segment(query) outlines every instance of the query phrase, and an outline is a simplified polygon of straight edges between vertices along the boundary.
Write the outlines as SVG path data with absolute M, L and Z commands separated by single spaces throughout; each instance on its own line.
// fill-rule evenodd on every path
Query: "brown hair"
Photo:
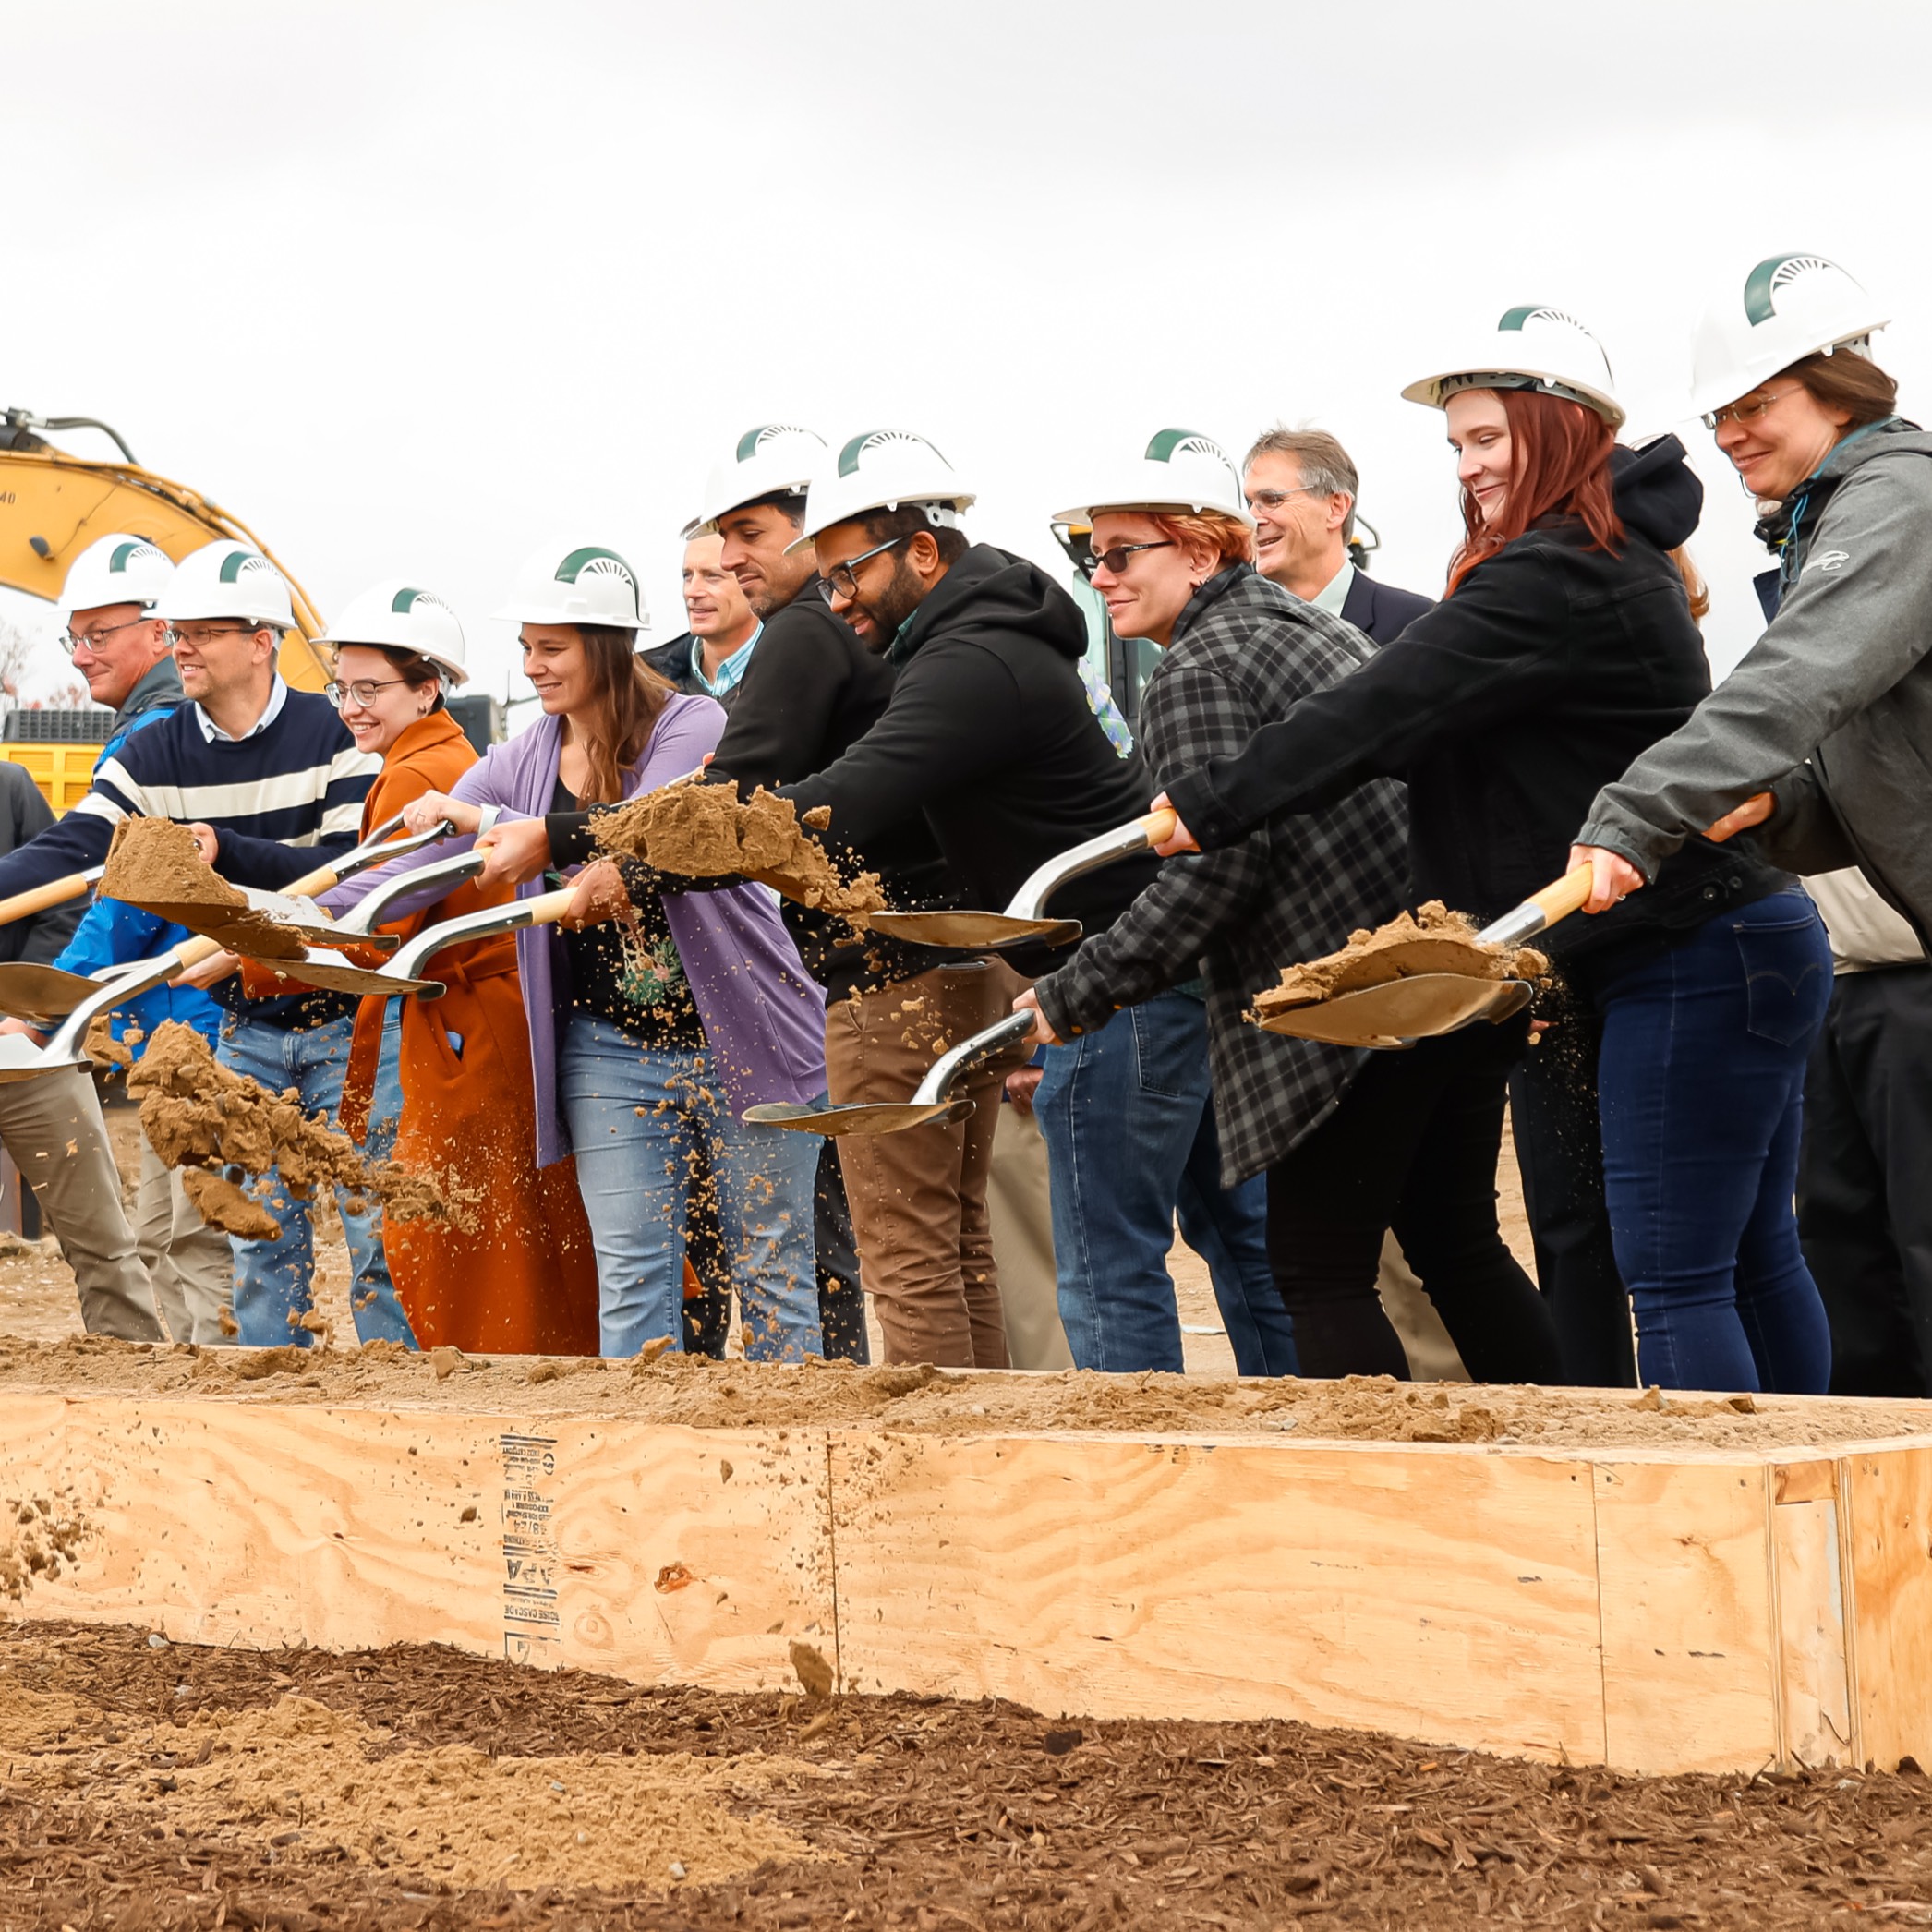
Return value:
M 1171 541 L 1201 541 L 1216 549 L 1223 568 L 1229 562 L 1252 562 L 1254 555 L 1254 539 L 1251 528 L 1231 516 L 1212 510 L 1186 514 L 1149 513 L 1152 523 Z
M 1279 423 L 1258 437 L 1246 454 L 1241 465 L 1243 476 L 1260 454 L 1277 453 L 1293 458 L 1298 463 L 1305 489 L 1319 494 L 1345 493 L 1350 497 L 1350 507 L 1342 530 L 1345 540 L 1354 536 L 1354 506 L 1359 493 L 1358 470 L 1343 445 L 1329 432 L 1313 429 L 1292 429 Z
M 1879 421 L 1896 413 L 1897 381 L 1866 356 L 1843 346 L 1832 353 L 1818 353 L 1806 356 L 1780 373 L 1800 382 L 1821 406 L 1848 414 L 1847 430 Z
M 1610 471 L 1615 435 L 1606 419 L 1593 409 L 1540 390 L 1499 389 L 1494 392 L 1504 409 L 1512 438 L 1512 474 L 1500 516 L 1487 523 L 1469 490 L 1462 490 L 1465 538 L 1452 561 L 1447 594 L 1452 594 L 1471 569 L 1538 524 L 1553 518 L 1581 521 L 1590 538 L 1588 548 L 1616 553 L 1624 537 L 1613 503 Z
M 596 721 L 582 728 L 582 743 L 586 763 L 586 780 L 580 796 L 582 803 L 614 803 L 623 796 L 623 773 L 642 756 L 656 723 L 674 688 L 634 657 L 634 631 L 616 626 L 575 624 L 593 686 L 589 714 Z
M 1682 578 L 1693 620 L 1699 627 L 1711 608 L 1709 587 L 1687 547 L 1679 546 L 1667 553 Z
M 445 694 L 442 689 L 443 674 L 436 665 L 416 653 L 402 647 L 377 646 L 412 691 L 432 686 L 437 686 L 437 699 L 431 709 L 432 713 L 445 708 Z

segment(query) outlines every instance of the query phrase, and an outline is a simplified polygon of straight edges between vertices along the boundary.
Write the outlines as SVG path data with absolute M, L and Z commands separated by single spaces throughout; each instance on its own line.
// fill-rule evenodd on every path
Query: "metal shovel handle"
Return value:
M 409 870 L 376 887 L 337 924 L 344 937 L 368 936 L 381 921 L 389 906 L 402 899 L 413 897 L 430 886 L 441 885 L 448 891 L 479 875 L 488 863 L 488 854 L 475 850 Z
M 912 1096 L 912 1105 L 933 1105 L 946 1100 L 955 1079 L 989 1060 L 1008 1046 L 1017 1044 L 1032 1032 L 1035 1016 L 1031 1009 L 1011 1012 L 993 1025 L 960 1043 L 933 1064 Z
M 1126 826 L 1103 833 L 1051 859 L 1026 878 L 1005 911 L 1008 916 L 1024 919 L 1043 918 L 1044 903 L 1054 891 L 1072 879 L 1126 857 L 1142 852 L 1171 837 L 1177 823 L 1176 813 L 1165 808 L 1150 813 Z
M 568 908 L 574 895 L 574 888 L 566 888 L 474 912 L 439 924 L 403 946 L 383 970 L 385 974 L 401 979 L 419 978 L 421 967 L 434 955 L 462 941 L 495 936 L 537 924 L 555 923 Z
M 1479 943 L 1501 947 L 1521 944 L 1581 908 L 1588 899 L 1592 884 L 1592 868 L 1584 864 L 1535 894 L 1475 935 Z

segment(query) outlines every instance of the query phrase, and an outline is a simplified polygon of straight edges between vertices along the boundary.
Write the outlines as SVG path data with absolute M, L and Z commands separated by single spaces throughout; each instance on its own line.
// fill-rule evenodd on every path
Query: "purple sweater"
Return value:
M 663 909 L 704 1026 L 713 1066 L 734 1112 L 766 1102 L 809 1102 L 826 1089 L 824 992 L 807 975 L 778 910 L 764 888 L 749 885 L 718 891 L 663 895 Z M 537 925 L 516 933 L 519 975 L 532 1046 L 538 1165 L 555 1163 L 573 1152 L 558 1098 L 559 1048 L 570 1009 L 560 1006 L 555 988 L 563 941 L 553 927 Z M 543 817 L 551 807 L 562 745 L 561 721 L 547 715 L 517 737 L 493 748 L 458 780 L 452 796 L 469 803 L 499 805 L 503 818 Z M 726 717 L 721 707 L 706 696 L 670 696 L 639 762 L 624 773 L 624 798 L 632 798 L 691 771 L 718 742 Z M 386 877 L 469 849 L 471 839 L 448 839 L 354 878 L 324 897 L 324 905 L 340 914 Z M 534 898 L 547 888 L 539 877 L 517 888 L 518 898 Z M 404 902 L 394 909 L 398 918 L 427 901 Z

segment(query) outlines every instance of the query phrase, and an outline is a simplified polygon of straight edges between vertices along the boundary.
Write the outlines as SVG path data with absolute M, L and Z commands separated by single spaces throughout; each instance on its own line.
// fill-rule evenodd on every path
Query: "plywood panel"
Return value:
M 1776 1761 L 1780 1746 L 1770 1568 L 1767 1553 L 1768 1468 L 1743 1460 L 1674 1465 L 1659 1462 L 1597 1464 L 1594 1471 L 1602 1631 L 1604 1730 L 1609 1764 L 1632 1771 L 1754 1769 Z
M 946 1439 L 834 1434 L 831 1457 L 841 1654 L 848 1687 L 1004 1695 L 1054 1712 L 1212 1717 L 1286 1716 L 1547 1757 L 1600 1760 L 1602 1741 L 1594 1549 L 1588 1466 L 1563 1460 L 1398 1445 L 1303 1445 L 1086 1436 Z
M 1932 1766 L 1932 1448 L 1912 1447 L 1861 1453 L 1844 1458 L 1840 1469 L 1846 1524 L 1859 1753 L 1888 1770 L 1904 1755 Z
M 1834 1499 L 1821 1498 L 1781 1503 L 1771 1511 L 1772 1555 L 1775 1570 L 1779 1641 L 1782 1757 L 1786 1765 L 1845 1764 L 1853 1748 L 1850 1688 L 1841 1574 L 1838 1509 Z
M 823 1436 L 684 1430 L 603 1421 L 233 1403 L 18 1397 L 0 1409 L 0 1490 L 9 1501 L 42 1494 L 80 1525 L 73 1560 L 56 1578 L 34 1577 L 20 1604 L 26 1613 L 142 1623 L 177 1638 L 208 1642 L 348 1648 L 393 1642 L 441 1642 L 541 1665 L 586 1664 L 647 1682 L 671 1679 L 743 1688 L 791 1682 L 788 1640 L 801 1635 L 833 1654 Z

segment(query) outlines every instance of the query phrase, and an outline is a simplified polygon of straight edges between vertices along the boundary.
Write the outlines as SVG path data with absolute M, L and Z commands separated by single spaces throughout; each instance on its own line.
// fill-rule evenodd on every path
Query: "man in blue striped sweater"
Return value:
M 325 697 L 292 690 L 275 670 L 282 635 L 295 624 L 287 583 L 258 550 L 221 538 L 182 561 L 163 598 L 187 704 L 126 741 L 98 766 L 91 791 L 55 825 L 0 861 L 0 897 L 102 863 L 116 825 L 130 815 L 166 817 L 193 825 L 205 856 L 233 883 L 278 888 L 356 842 L 363 802 L 380 760 L 359 750 Z M 223 1009 L 218 1057 L 273 1090 L 296 1087 L 306 1110 L 334 1113 L 339 1102 L 356 1002 L 348 996 L 320 992 L 250 1002 L 233 973 L 210 988 Z M 245 1344 L 308 1341 L 291 1322 L 308 1308 L 313 1238 L 308 1217 L 272 1172 L 252 1187 L 284 1227 L 276 1240 L 235 1240 L 235 1314 Z M 380 1247 L 380 1211 L 367 1206 L 359 1215 L 344 1207 L 344 1230 L 356 1262 Z

